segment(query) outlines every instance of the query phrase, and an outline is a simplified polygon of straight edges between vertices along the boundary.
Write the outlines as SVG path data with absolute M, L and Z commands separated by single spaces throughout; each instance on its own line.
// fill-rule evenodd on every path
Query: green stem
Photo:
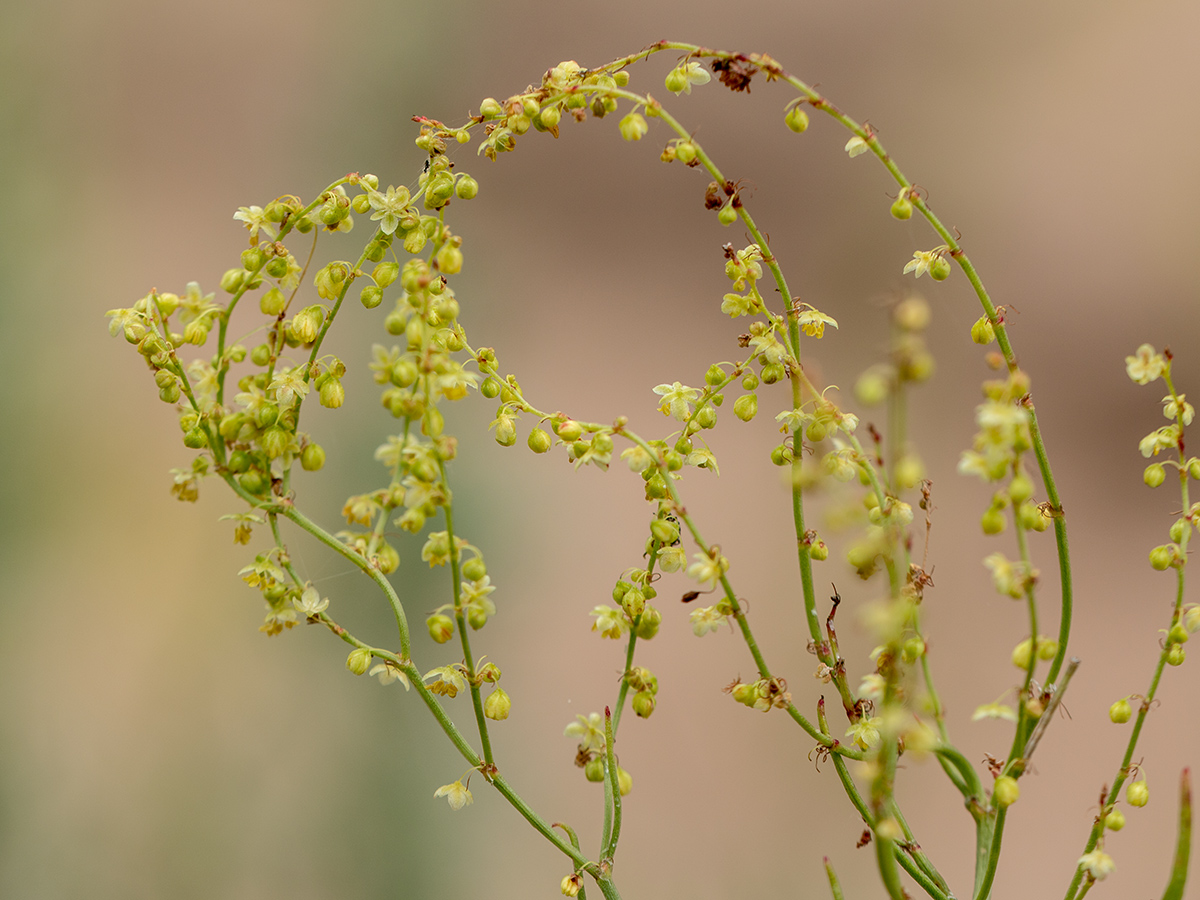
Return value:
M 981 873 L 977 871 L 977 883 L 974 895 L 974 900 L 987 900 L 993 883 L 999 858 L 1004 826 L 1006 819 L 1006 808 L 1001 807 L 996 811 L 992 825 L 991 841 L 987 851 L 986 863 Z

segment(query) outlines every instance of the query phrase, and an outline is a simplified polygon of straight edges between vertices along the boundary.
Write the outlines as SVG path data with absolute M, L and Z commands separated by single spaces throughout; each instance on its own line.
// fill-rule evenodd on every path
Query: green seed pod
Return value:
M 718 419 L 716 409 L 711 406 L 706 406 L 696 414 L 695 421 L 704 429 L 710 429 L 715 427 Z
M 1129 721 L 1132 715 L 1132 709 L 1128 699 L 1121 699 L 1111 705 L 1109 711 L 1109 718 L 1115 724 L 1123 724 Z
M 672 546 L 679 538 L 679 528 L 675 523 L 666 519 L 653 519 L 650 524 L 650 529 L 654 539 L 664 546 Z
M 385 575 L 390 574 L 398 568 L 400 560 L 398 551 L 389 544 L 383 543 L 376 551 L 374 558 L 375 563 L 380 572 Z
M 366 193 L 355 195 L 351 202 L 351 206 L 354 212 L 361 215 L 366 213 L 370 208 L 369 198 Z
M 1022 670 L 1027 670 L 1031 661 L 1033 652 L 1031 639 L 1026 638 L 1015 647 L 1012 653 L 1011 658 L 1013 665 Z
M 477 631 L 481 629 L 487 624 L 488 618 L 488 612 L 483 607 L 473 604 L 467 608 L 467 622 L 471 629 Z
M 731 202 L 726 202 L 721 208 L 718 214 L 718 220 L 722 226 L 728 226 L 737 220 L 738 216 L 737 211 Z
M 668 472 L 675 472 L 681 470 L 685 463 L 684 457 L 680 454 L 674 451 L 668 451 L 665 455 L 665 461 Z
M 553 131 L 559 124 L 561 120 L 561 113 L 557 106 L 550 106 L 540 110 L 534 121 L 535 126 L 541 131 Z
M 1022 469 L 1015 475 L 1010 483 L 1007 493 L 1015 506 L 1029 499 L 1033 495 L 1034 486 L 1032 481 L 1026 472 Z
M 601 783 L 605 781 L 606 776 L 605 769 L 605 765 L 603 757 L 593 757 L 586 765 L 584 770 L 587 781 L 594 783 Z
M 931 278 L 936 281 L 944 281 L 949 275 L 951 271 L 951 266 L 949 261 L 943 256 L 938 256 L 931 265 L 929 272 Z
M 907 220 L 911 218 L 913 211 L 913 204 L 903 192 L 892 204 L 890 210 L 892 216 L 898 220 Z
M 784 366 L 780 363 L 765 364 L 762 370 L 761 380 L 767 384 L 773 384 L 783 380 L 786 376 Z
M 1165 479 L 1165 471 L 1163 466 L 1158 463 L 1150 464 L 1144 471 L 1143 476 L 1143 481 L 1148 487 L 1155 488 L 1164 483 Z
M 705 377 L 706 384 L 710 386 L 715 386 L 723 382 L 725 378 L 725 374 L 720 365 L 713 364 L 706 370 Z
M 828 558 L 829 552 L 829 548 L 823 540 L 818 540 L 809 546 L 809 555 L 813 560 L 822 561 Z
M 480 385 L 480 391 L 481 395 L 488 399 L 494 399 L 500 395 L 501 391 L 501 383 L 495 378 L 490 376 Z
M 809 127 L 809 117 L 806 111 L 799 105 L 795 105 L 785 114 L 785 123 L 789 129 L 796 133 L 803 133 Z
M 550 450 L 552 445 L 552 439 L 548 433 L 539 427 L 534 427 L 530 433 L 527 442 L 528 446 L 534 453 L 541 454 Z
M 321 386 L 319 390 L 319 398 L 320 404 L 324 407 L 334 409 L 339 408 L 343 405 L 345 397 L 345 391 L 339 379 L 330 376 Z
M 399 308 L 396 308 L 385 317 L 384 325 L 386 332 L 394 336 L 398 336 L 406 332 L 407 320 L 406 311 Z
M 387 288 L 395 281 L 399 274 L 400 269 L 398 263 L 394 261 L 385 261 L 376 265 L 372 273 L 372 277 L 376 284 L 381 288 Z
M 1105 817 L 1104 822 L 1107 829 L 1114 832 L 1120 831 L 1124 826 L 1126 822 L 1124 814 L 1118 809 L 1112 809 Z
M 974 343 L 981 345 L 987 345 L 993 342 L 995 338 L 995 334 L 994 327 L 986 316 L 982 316 L 972 325 L 971 332 L 971 338 Z
M 1172 644 L 1168 649 L 1166 657 L 1167 664 L 1176 667 L 1182 665 L 1186 657 L 1186 652 L 1183 644 Z
M 693 448 L 693 443 L 688 437 L 680 437 L 674 446 L 674 451 L 682 456 L 686 456 L 692 452 Z
M 1181 543 L 1190 533 L 1191 527 L 1189 521 L 1185 518 L 1180 518 L 1173 523 L 1169 530 L 1169 535 L 1172 541 L 1176 543 Z
M 618 580 L 615 584 L 611 594 L 613 601 L 619 604 L 621 603 L 625 595 L 633 586 L 630 582 L 623 580 Z
M 669 495 L 669 491 L 665 481 L 660 473 L 655 473 L 646 483 L 646 496 L 647 500 L 661 500 L 666 499 Z
M 793 460 L 793 452 L 791 448 L 785 444 L 781 444 L 772 449 L 770 457 L 773 464 L 780 467 L 790 465 Z
M 311 443 L 303 448 L 301 455 L 301 464 L 303 469 L 307 471 L 317 471 L 324 467 L 325 459 L 325 452 L 321 446 L 315 443 Z

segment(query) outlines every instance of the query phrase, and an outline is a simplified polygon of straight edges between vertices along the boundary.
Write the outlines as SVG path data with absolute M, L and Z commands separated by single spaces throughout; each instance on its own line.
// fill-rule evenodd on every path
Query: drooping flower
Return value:
M 652 389 L 655 393 L 663 397 L 659 409 L 666 415 L 670 415 L 679 421 L 686 421 L 691 412 L 690 403 L 699 398 L 701 392 L 697 389 L 688 387 L 677 381 L 672 384 L 661 384 Z
M 451 809 L 457 811 L 473 802 L 473 797 L 469 789 L 460 780 L 450 784 L 441 786 L 434 794 L 434 798 L 446 797 Z
M 564 736 L 579 738 L 580 747 L 584 750 L 596 750 L 603 749 L 605 745 L 604 719 L 600 713 L 594 712 L 588 716 L 576 715 L 577 721 L 568 724 L 564 730 Z
M 405 673 L 396 666 L 390 662 L 385 661 L 371 668 L 369 674 L 377 676 L 380 683 L 384 685 L 399 681 L 404 685 L 406 691 L 410 689 L 411 685 Z
M 844 148 L 851 158 L 853 158 L 866 152 L 870 149 L 869 145 L 862 137 L 854 136 L 847 143 Z

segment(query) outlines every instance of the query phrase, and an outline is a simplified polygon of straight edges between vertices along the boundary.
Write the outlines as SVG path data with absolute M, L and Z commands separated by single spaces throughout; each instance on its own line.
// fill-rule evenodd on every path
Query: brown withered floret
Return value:
M 711 63 L 712 70 L 718 76 L 719 80 L 731 90 L 736 92 L 743 91 L 750 92 L 750 83 L 753 76 L 758 70 L 757 66 L 752 63 L 736 59 L 713 59 Z

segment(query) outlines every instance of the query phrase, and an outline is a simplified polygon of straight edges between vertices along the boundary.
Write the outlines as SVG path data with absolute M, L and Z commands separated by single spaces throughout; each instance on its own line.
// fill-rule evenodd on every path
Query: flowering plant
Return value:
M 129 308 L 110 310 L 110 330 L 135 346 L 152 372 L 161 400 L 176 407 L 191 464 L 172 471 L 174 495 L 194 501 L 204 479 L 220 479 L 247 508 L 231 516 L 241 545 L 266 525 L 270 545 L 239 573 L 266 604 L 261 630 L 272 637 L 307 622 L 350 644 L 348 671 L 401 685 L 427 707 L 469 769 L 431 793 L 459 812 L 473 802 L 472 776 L 498 792 L 569 861 L 561 892 L 585 897 L 585 874 L 607 898 L 619 897 L 614 871 L 626 796 L 635 783 L 616 752 L 623 711 L 647 720 L 657 708 L 658 678 L 636 656 L 664 625 L 658 602 L 664 576 L 681 572 L 697 586 L 681 596 L 688 604 L 711 592 L 715 602 L 690 610 L 690 627 L 699 638 L 728 626 L 744 641 L 755 675 L 725 688 L 740 705 L 791 720 L 831 765 L 865 828 L 884 887 L 897 900 L 913 885 L 937 900 L 958 896 L 913 834 L 895 795 L 901 759 L 933 758 L 959 793 L 975 831 L 973 898 L 989 897 L 1001 855 L 1007 815 L 1080 661 L 1067 656 L 1074 610 L 1067 524 L 1026 372 L 1017 362 L 1005 319 L 960 243 L 885 150 L 873 128 L 850 118 L 772 58 L 664 41 L 594 69 L 562 61 L 532 86 L 501 101 L 490 97 L 461 125 L 416 116 L 425 168 L 408 187 L 351 172 L 307 202 L 292 194 L 237 210 L 249 244 L 221 280 L 222 303 L 192 282 L 181 294 L 152 292 Z M 1024 603 L 1029 634 L 1011 653 L 1021 679 L 1012 696 L 979 707 L 975 716 L 1011 722 L 1011 747 L 981 774 L 951 739 L 922 625 L 922 604 L 934 578 L 928 555 L 933 487 L 905 426 L 910 390 L 933 375 L 932 357 L 924 342 L 931 307 L 914 293 L 890 305 L 893 341 L 888 360 L 865 371 L 854 391 L 863 409 L 887 403 L 887 424 L 860 434 L 860 419 L 805 365 L 804 356 L 837 320 L 791 292 L 780 260 L 748 208 L 744 185 L 725 176 L 700 142 L 658 99 L 629 87 L 636 63 L 668 50 L 679 54 L 664 83 L 677 97 L 716 79 L 737 94 L 757 79 L 788 85 L 795 95 L 782 111 L 785 127 L 800 135 L 819 111 L 849 129 L 848 158 L 874 154 L 898 184 L 889 212 L 897 220 L 924 217 L 941 243 L 896 267 L 903 273 L 944 282 L 957 266 L 978 297 L 982 313 L 969 332 L 998 376 L 984 384 L 973 445 L 962 453 L 959 472 L 980 478 L 993 492 L 978 524 L 987 536 L 1013 529 L 1014 546 L 983 559 L 997 593 Z M 621 138 L 641 142 L 660 124 L 669 134 L 661 160 L 708 174 L 702 205 L 725 227 L 740 222 L 749 244 L 721 248 L 730 290 L 712 307 L 739 324 L 739 359 L 707 364 L 701 384 L 663 383 L 651 389 L 668 424 L 660 436 L 647 436 L 624 416 L 606 424 L 539 407 L 491 348 L 471 342 L 453 282 L 464 266 L 464 236 L 453 230 L 452 204 L 476 198 L 481 187 L 455 149 L 479 137 L 478 153 L 494 161 L 531 135 L 618 113 Z M 472 649 L 472 636 L 504 609 L 484 556 L 456 523 L 450 472 L 460 439 L 448 433 L 442 407 L 477 396 L 499 403 L 489 429 L 496 443 L 512 448 L 524 429 L 529 451 L 564 454 L 575 468 L 628 466 L 650 519 L 607 603 L 592 607 L 591 632 L 624 644 L 622 676 L 611 704 L 565 725 L 584 778 L 603 785 L 603 830 L 597 852 L 585 853 L 572 827 L 545 819 L 510 784 L 492 747 L 491 728 L 508 718 L 514 701 L 500 685 L 501 668 Z M 817 681 L 834 693 L 841 709 L 828 714 L 823 696 L 794 688 L 767 663 L 710 523 L 686 501 L 681 476 L 690 468 L 718 477 L 718 457 L 705 439 L 727 401 L 741 422 L 759 416 L 761 395 L 783 434 L 768 456 L 787 476 L 801 599 Z M 1126 360 L 1128 373 L 1140 385 L 1163 379 L 1165 425 L 1141 441 L 1147 486 L 1178 476 L 1182 513 L 1149 563 L 1176 573 L 1176 593 L 1157 665 L 1145 693 L 1120 699 L 1108 711 L 1114 724 L 1134 721 L 1127 747 L 1071 872 L 1065 900 L 1080 898 L 1115 867 L 1104 838 L 1124 825 L 1122 806 L 1145 806 L 1149 789 L 1133 754 L 1165 669 L 1183 664 L 1188 636 L 1200 628 L 1200 606 L 1183 602 L 1187 551 L 1200 506 L 1189 501 L 1189 479 L 1200 479 L 1200 459 L 1185 455 L 1184 433 L 1195 412 L 1171 379 L 1171 354 L 1144 345 Z M 394 345 L 376 344 L 368 365 L 396 427 L 374 454 L 387 473 L 379 487 L 345 500 L 343 530 L 333 530 L 299 507 L 299 472 L 323 469 L 326 450 L 300 426 L 304 403 L 342 408 L 347 364 L 326 350 L 327 333 L 359 302 L 368 313 L 380 307 L 392 299 L 380 325 Z M 371 579 L 394 615 L 396 638 L 369 643 L 337 622 L 337 605 L 297 572 L 283 534 L 284 521 L 307 533 Z M 835 620 L 842 596 L 819 600 L 813 568 L 829 558 L 833 545 L 876 596 L 859 609 L 876 646 L 867 663 L 849 661 L 840 652 Z M 420 560 L 450 570 L 449 600 L 425 619 L 432 648 L 417 647 L 399 568 L 404 554 L 390 526 L 421 541 Z M 1052 531 L 1060 576 L 1058 633 L 1042 634 L 1034 537 Z M 841 492 L 856 524 L 852 537 L 819 534 L 810 522 L 805 501 L 823 487 Z M 372 227 L 360 251 L 310 271 L 318 238 L 347 235 L 368 212 Z M 1190 843 L 1190 793 L 1184 773 L 1177 855 L 1164 898 L 1182 897 Z M 474 737 L 450 714 L 459 695 L 469 698 Z M 253 347 L 232 338 L 231 324 L 255 318 Z M 442 663 L 422 673 L 414 659 L 435 654 Z M 210 356 L 184 360 L 187 345 L 210 348 Z M 842 896 L 832 865 L 827 867 L 832 894 Z

